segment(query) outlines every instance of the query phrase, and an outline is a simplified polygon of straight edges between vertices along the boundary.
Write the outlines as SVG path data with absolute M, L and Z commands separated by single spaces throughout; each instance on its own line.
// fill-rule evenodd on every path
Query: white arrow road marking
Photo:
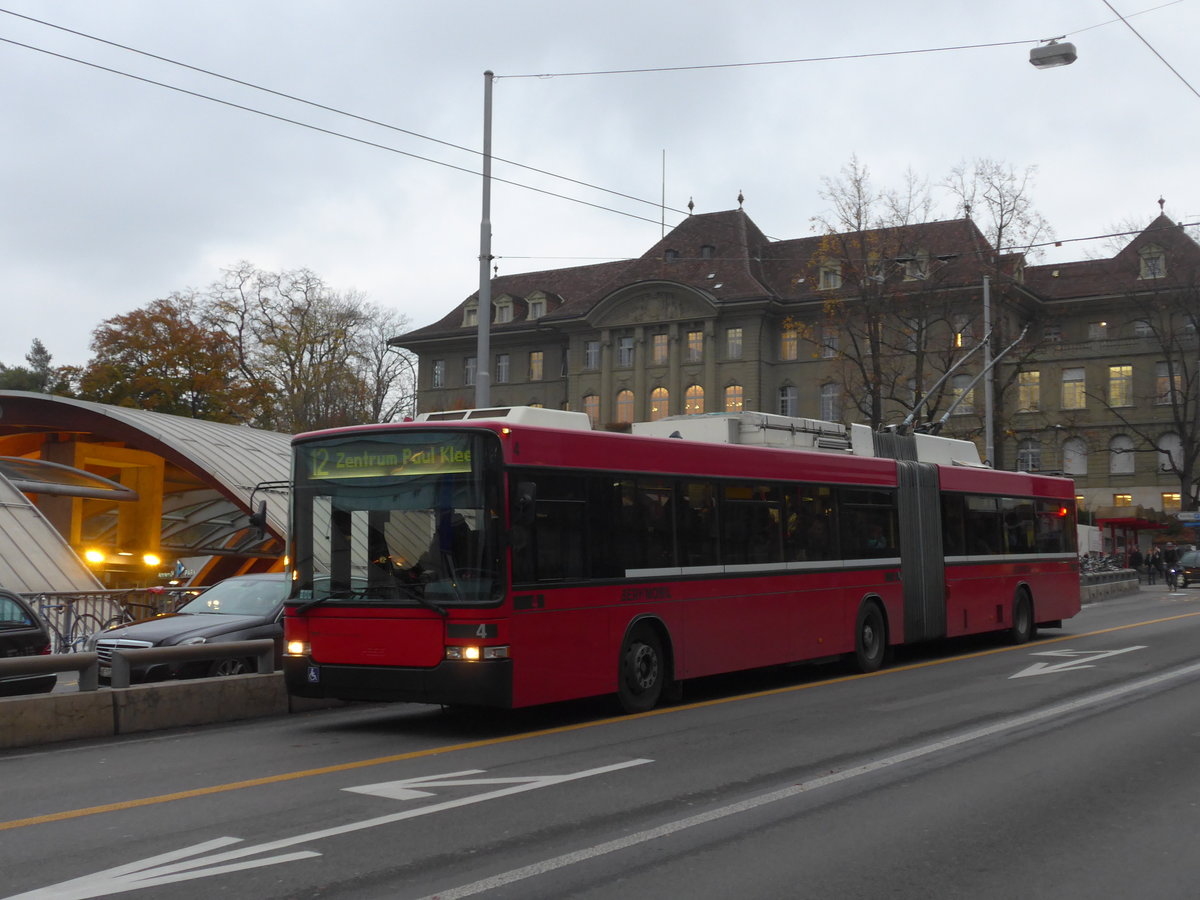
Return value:
M 1134 646 L 1122 649 L 1107 651 L 1089 651 L 1065 649 L 1039 652 L 1031 655 L 1063 657 L 1068 657 L 1068 661 L 1057 664 L 1038 662 L 1019 672 L 1010 676 L 1009 679 L 1077 670 L 1094 667 L 1093 663 L 1100 659 L 1146 648 L 1143 646 Z
M 650 763 L 649 759 L 634 760 L 562 775 L 463 780 L 457 776 L 478 774 L 483 769 L 417 778 L 346 790 L 404 799 L 431 795 L 406 786 L 506 785 L 492 791 L 255 845 L 204 856 L 200 855 L 241 842 L 240 838 L 224 837 L 166 853 L 11 897 L 13 900 L 80 900 L 319 856 L 317 851 L 303 850 L 251 860 L 246 857 L 272 853 L 300 844 L 375 827 L 502 797 Z

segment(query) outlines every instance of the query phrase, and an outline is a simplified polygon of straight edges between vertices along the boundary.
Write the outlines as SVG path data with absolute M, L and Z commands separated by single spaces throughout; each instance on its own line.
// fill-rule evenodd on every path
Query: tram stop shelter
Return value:
M 1100 530 L 1104 542 L 1104 546 L 1127 562 L 1129 554 L 1139 545 L 1139 533 L 1148 530 L 1163 530 L 1169 528 L 1173 523 L 1170 517 L 1158 510 L 1145 508 L 1139 505 L 1127 507 L 1110 506 L 1098 508 L 1095 513 L 1095 521 Z
M 0 391 L 0 586 L 23 593 L 165 586 L 169 583 L 209 584 L 232 575 L 282 569 L 288 497 L 290 435 L 250 428 L 28 392 Z M 249 518 L 261 510 L 265 513 L 260 527 Z

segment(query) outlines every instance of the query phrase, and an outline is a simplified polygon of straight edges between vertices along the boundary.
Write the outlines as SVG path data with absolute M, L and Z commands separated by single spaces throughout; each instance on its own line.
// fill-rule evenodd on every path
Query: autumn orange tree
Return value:
M 207 310 L 203 299 L 194 293 L 175 293 L 133 311 L 107 319 L 94 330 L 90 347 L 94 355 L 79 376 L 79 395 L 82 399 L 194 418 L 242 424 L 253 419 L 261 399 L 254 387 L 239 374 L 234 345 Z

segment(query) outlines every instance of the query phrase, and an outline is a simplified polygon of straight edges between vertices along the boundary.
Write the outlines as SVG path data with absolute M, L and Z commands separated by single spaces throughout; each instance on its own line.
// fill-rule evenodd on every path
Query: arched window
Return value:
M 696 385 L 690 385 L 685 392 L 685 414 L 689 415 L 704 414 L 704 392 L 703 387 Z
M 1025 439 L 1019 442 L 1017 454 L 1017 471 L 1035 472 L 1041 469 L 1041 447 L 1039 442 L 1033 439 Z
M 741 412 L 743 409 L 743 389 L 741 385 L 734 384 L 726 387 L 724 391 L 724 410 L 727 412 Z
M 1180 436 L 1174 433 L 1166 433 L 1159 438 L 1157 459 L 1159 472 L 1178 472 L 1182 462 L 1182 442 Z
M 653 421 L 666 417 L 669 413 L 669 405 L 670 397 L 668 389 L 662 387 L 658 387 L 652 390 L 650 397 L 650 420 Z
M 779 388 L 779 414 L 785 416 L 794 417 L 798 415 L 798 392 L 795 386 L 787 385 Z
M 1062 446 L 1063 471 L 1065 475 L 1082 476 L 1087 475 L 1088 463 L 1088 451 L 1086 441 L 1079 437 L 1074 437 L 1065 441 Z
M 632 423 L 634 415 L 634 393 L 630 390 L 622 390 L 617 393 L 616 398 L 616 421 L 622 423 Z
M 593 427 L 597 425 L 599 418 L 600 399 L 598 395 L 592 394 L 583 396 L 583 411 L 588 415 Z
M 1110 458 L 1110 474 L 1132 474 L 1135 470 L 1134 442 L 1128 435 L 1118 435 L 1109 442 Z
M 820 387 L 820 416 L 823 420 L 836 422 L 841 420 L 842 416 L 841 403 L 841 386 L 836 383 L 826 383 Z

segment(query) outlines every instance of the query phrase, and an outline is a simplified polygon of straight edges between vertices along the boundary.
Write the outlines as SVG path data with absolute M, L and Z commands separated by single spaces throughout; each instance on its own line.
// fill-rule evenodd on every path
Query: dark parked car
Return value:
M 50 654 L 51 644 L 48 626 L 26 600 L 19 595 L 4 589 L 0 589 L 0 657 L 6 658 Z M 54 689 L 57 679 L 57 674 L 32 675 L 0 677 L 0 696 L 10 696 L 48 692 Z
M 131 624 L 117 626 L 93 635 L 87 645 L 99 655 L 101 681 L 107 681 L 111 675 L 110 665 L 114 648 L 131 649 L 158 646 L 176 646 L 270 638 L 276 641 L 276 662 L 281 658 L 283 602 L 289 589 L 283 573 L 238 576 L 222 581 L 190 600 L 174 612 Z M 239 674 L 256 670 L 253 658 L 228 658 L 134 667 L 130 674 L 133 681 L 152 681 L 175 677 L 184 678 Z
M 1182 553 L 1178 561 L 1179 581 L 1182 587 L 1186 588 L 1191 583 L 1200 582 L 1200 550 L 1190 550 Z

